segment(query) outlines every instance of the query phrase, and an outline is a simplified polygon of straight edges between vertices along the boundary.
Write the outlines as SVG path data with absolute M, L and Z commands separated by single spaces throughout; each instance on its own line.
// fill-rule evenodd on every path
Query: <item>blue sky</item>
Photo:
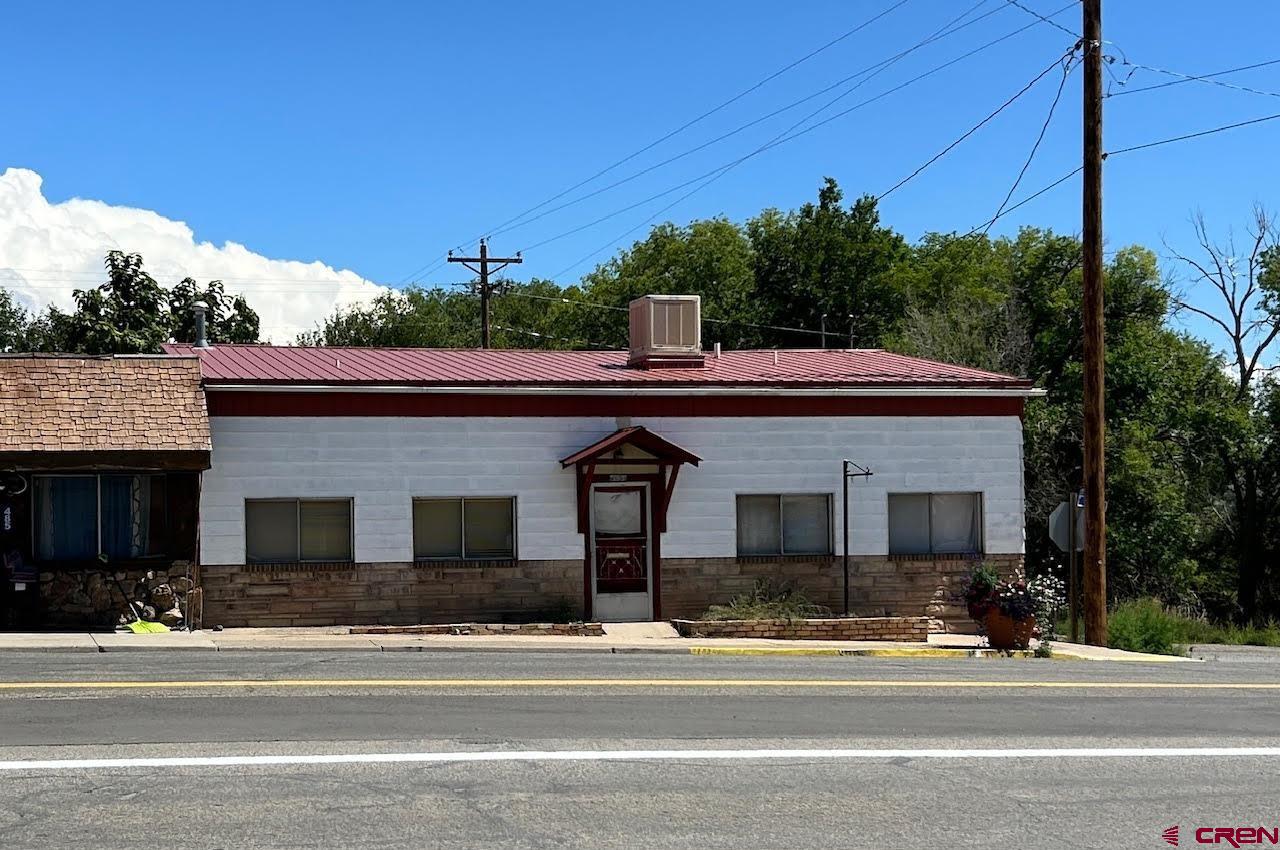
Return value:
M 15 4 L 6 9 L 6 47 L 0 54 L 7 128 L 0 136 L 0 165 L 35 170 L 50 203 L 76 197 L 149 210 L 190 225 L 198 240 L 234 241 L 269 257 L 322 261 L 383 283 L 398 284 L 441 255 L 637 149 L 888 7 L 893 0 L 772 2 L 518 3 L 218 3 L 200 8 L 162 2 Z M 824 175 L 836 177 L 849 195 L 884 191 L 1010 96 L 1069 47 L 1068 35 L 1041 23 L 976 56 L 746 162 L 661 216 L 679 222 L 720 214 L 741 220 L 768 206 L 790 208 L 813 198 Z M 1188 215 L 1200 208 L 1216 231 L 1243 227 L 1255 200 L 1280 205 L 1279 121 L 1112 159 L 1107 166 L 1106 227 L 1109 248 L 1133 242 L 1189 244 Z M 1133 62 L 1195 75 L 1279 57 L 1280 4 L 1263 0 L 1229 0 L 1210 6 L 1190 0 L 1109 0 L 1105 33 L 1111 53 Z M 996 120 L 883 203 L 883 219 L 913 239 L 930 230 L 966 230 L 992 216 L 1031 147 L 1057 85 L 1056 70 Z M 587 192 L 771 112 L 916 43 L 971 6 L 970 0 L 910 0 L 875 23 L 583 189 Z M 1198 83 L 1112 98 L 1107 102 L 1106 145 L 1112 149 L 1280 111 L 1280 99 Z M 754 149 L 842 90 L 837 90 L 606 193 L 494 238 L 497 252 L 522 250 L 702 174 Z M 603 246 L 608 249 L 559 278 L 567 283 L 646 231 L 645 221 L 683 190 L 532 250 L 519 276 L 551 276 Z M 906 57 L 818 118 L 850 106 L 1034 20 L 1001 0 L 990 0 L 972 15 L 994 14 Z M 1075 72 L 1017 199 L 1079 164 L 1079 70 Z M 1035 223 L 1074 233 L 1078 228 L 1078 183 L 1073 180 L 997 223 L 996 233 Z M 1280 92 L 1280 64 L 1219 79 Z M 1116 63 L 1112 69 L 1133 88 L 1173 78 Z M 418 278 L 431 283 L 463 279 L 457 267 L 439 267 Z M 1023 0 L 1047 15 L 1066 0 Z M 1078 30 L 1077 8 L 1056 19 Z

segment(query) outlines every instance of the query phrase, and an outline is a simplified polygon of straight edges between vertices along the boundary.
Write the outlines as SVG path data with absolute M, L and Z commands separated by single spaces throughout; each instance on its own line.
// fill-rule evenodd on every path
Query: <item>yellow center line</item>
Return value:
M 1247 690 L 1280 690 L 1280 683 L 1232 682 L 1048 681 L 909 680 L 771 679 L 615 679 L 604 678 L 544 679 L 256 679 L 117 681 L 54 681 L 0 682 L 0 691 L 81 690 L 246 689 L 268 688 L 437 689 L 466 688 L 514 689 L 529 688 L 675 688 L 859 689 L 915 688 L 958 689 Z

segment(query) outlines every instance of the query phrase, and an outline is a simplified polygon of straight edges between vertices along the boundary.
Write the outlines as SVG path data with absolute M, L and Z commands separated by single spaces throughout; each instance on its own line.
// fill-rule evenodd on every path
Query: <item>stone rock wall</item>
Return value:
M 114 569 L 108 566 L 97 569 L 62 570 L 41 572 L 39 578 L 40 587 L 41 623 L 50 627 L 112 628 L 133 619 L 121 590 L 135 603 L 142 619 L 161 622 L 171 627 L 183 626 L 188 596 L 195 583 L 188 577 L 189 565 L 183 561 L 147 569 Z

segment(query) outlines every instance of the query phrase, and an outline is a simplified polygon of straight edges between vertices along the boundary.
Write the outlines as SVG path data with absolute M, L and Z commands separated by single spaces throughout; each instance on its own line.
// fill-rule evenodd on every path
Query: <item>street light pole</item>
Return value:
M 843 516 L 842 534 L 843 552 L 843 616 L 848 617 L 850 609 L 850 555 L 849 532 L 849 481 L 851 477 L 867 478 L 871 477 L 873 473 L 869 467 L 862 466 L 848 459 L 843 459 L 842 464 L 843 500 L 842 510 Z

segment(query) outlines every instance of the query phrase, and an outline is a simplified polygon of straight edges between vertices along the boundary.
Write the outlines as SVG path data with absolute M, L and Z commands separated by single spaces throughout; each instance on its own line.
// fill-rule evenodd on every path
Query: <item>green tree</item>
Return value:
M 168 305 L 165 290 L 144 270 L 142 256 L 112 250 L 106 256 L 107 281 L 98 287 L 73 291 L 76 308 L 74 313 L 64 315 L 52 307 L 47 317 L 51 341 L 57 341 L 59 350 L 87 354 L 156 352 L 170 337 Z
M 698 294 L 702 299 L 704 346 L 719 342 L 729 347 L 744 347 L 756 340 L 751 325 L 761 318 L 751 298 L 754 286 L 752 247 L 742 227 L 723 218 L 696 221 L 682 227 L 667 222 L 654 227 L 646 237 L 585 276 L 578 291 L 565 294 L 599 306 L 577 309 L 578 313 L 565 316 L 570 336 L 617 348 L 627 347 L 628 324 L 625 309 L 634 298 L 649 294 Z
M 438 289 L 410 288 L 402 291 L 384 293 L 368 303 L 337 310 L 314 330 L 300 335 L 298 341 L 301 345 L 414 347 L 469 347 L 472 338 L 465 329 L 468 324 L 478 323 L 478 314 L 460 294 Z M 477 328 L 474 337 L 478 345 L 479 333 Z
M 1172 603 L 1196 603 L 1213 582 L 1204 579 L 1213 570 L 1211 558 L 1204 557 L 1212 526 L 1214 461 L 1204 447 L 1217 406 L 1229 389 L 1219 361 L 1206 346 L 1166 327 L 1169 298 L 1155 255 L 1143 248 L 1119 250 L 1105 270 L 1105 312 L 1107 321 L 1109 588 L 1115 598 L 1154 594 Z M 1046 540 L 1046 516 L 1080 482 L 1082 417 L 1079 241 L 1029 227 L 1010 240 L 929 235 L 913 248 L 913 261 L 899 279 L 909 299 L 905 317 L 893 339 L 893 347 L 905 353 L 1027 376 L 1048 395 L 1028 402 L 1024 431 L 1024 475 L 1027 503 L 1027 559 L 1030 569 L 1060 571 L 1063 557 Z
M 56 352 L 91 355 L 106 354 L 155 353 L 168 341 L 194 341 L 194 319 L 189 306 L 197 300 L 205 300 L 209 307 L 209 330 L 212 342 L 257 342 L 259 318 L 242 296 L 227 296 L 220 281 L 213 281 L 201 289 L 190 277 L 166 291 L 144 270 L 142 256 L 111 250 L 104 259 L 108 279 L 97 287 L 72 291 L 76 308 L 69 313 L 52 306 L 38 316 L 25 317 L 25 325 L 12 344 L 14 349 L 51 353 Z M 0 291 L 0 349 L 5 346 L 6 308 L 8 294 Z M 10 317 L 17 328 L 23 322 L 15 315 Z
M 754 254 L 754 298 L 764 324 L 819 329 L 824 321 L 842 342 L 857 347 L 880 347 L 904 313 L 905 299 L 894 278 L 900 266 L 911 258 L 907 242 L 890 228 L 881 225 L 875 199 L 865 195 L 848 208 L 842 206 L 843 193 L 834 180 L 828 177 L 819 192 L 818 202 L 805 204 L 800 210 L 785 214 L 769 209 L 746 224 Z M 811 346 L 812 337 L 800 340 L 772 335 L 760 339 L 765 345 Z
M 243 295 L 228 296 L 221 280 L 212 280 L 202 288 L 190 276 L 177 283 L 168 293 L 169 327 L 172 339 L 177 342 L 195 342 L 195 315 L 191 307 L 199 300 L 207 306 L 206 331 L 209 343 L 255 343 L 259 341 L 260 325 L 258 314 L 249 305 Z
M 1223 333 L 1234 386 L 1230 398 L 1223 400 L 1212 423 L 1223 482 L 1219 554 L 1234 564 L 1237 616 L 1246 622 L 1280 614 L 1280 569 L 1276 567 L 1280 504 L 1280 449 L 1277 445 L 1275 383 L 1266 379 L 1268 361 L 1280 336 L 1280 237 L 1274 219 L 1259 206 L 1254 211 L 1247 243 L 1238 247 L 1232 237 L 1220 244 L 1211 238 L 1203 217 L 1193 219 L 1198 246 L 1194 255 L 1174 251 L 1175 258 L 1191 273 L 1187 292 L 1178 296 L 1178 308 L 1205 320 Z
M 382 294 L 369 303 L 336 310 L 315 329 L 298 336 L 300 345 L 477 348 L 481 342 L 479 299 L 466 289 L 451 290 L 411 288 Z M 497 282 L 498 293 L 491 301 L 492 345 L 496 348 L 586 348 L 592 345 L 578 333 L 572 306 L 561 301 L 567 294 L 550 281 L 534 280 L 527 283 Z
M 0 289 L 0 352 L 21 351 L 25 349 L 28 334 L 29 318 L 26 310 L 20 305 L 15 300 L 7 290 Z

